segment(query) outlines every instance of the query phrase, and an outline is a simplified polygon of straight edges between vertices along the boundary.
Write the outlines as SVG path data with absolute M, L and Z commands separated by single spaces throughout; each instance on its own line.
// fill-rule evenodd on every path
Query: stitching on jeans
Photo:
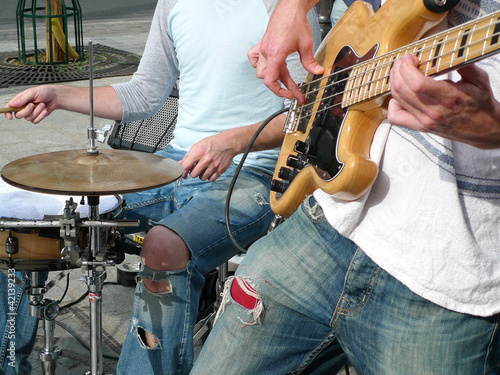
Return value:
M 332 332 L 326 336 L 324 340 L 314 349 L 309 353 L 307 357 L 295 370 L 291 372 L 292 375 L 294 374 L 298 374 L 304 370 L 308 365 L 314 361 L 314 360 L 324 349 L 326 347 L 336 339 L 336 337 L 333 329 Z
M 338 315 L 355 316 L 362 312 L 364 308 L 367 304 L 376 285 L 379 276 L 381 271 L 380 267 L 376 266 L 374 268 L 369 281 L 367 287 L 364 292 L 362 301 L 351 309 L 346 310 L 350 303 L 349 299 L 345 297 L 347 287 L 347 283 L 350 277 L 353 264 L 362 250 L 358 247 L 354 255 L 351 260 L 345 279 L 344 288 L 342 292 L 334 312 L 330 321 L 330 326 L 335 329 L 335 328 L 338 323 Z M 343 308 L 342 306 L 342 302 L 348 302 Z M 360 310 L 352 314 L 356 309 Z
M 496 336 L 500 336 L 500 314 L 497 314 L 496 317 L 495 329 L 494 329 L 490 338 L 490 341 L 488 345 L 485 358 L 484 371 L 484 375 L 485 375 L 490 371 L 495 369 L 500 368 L 500 363 L 495 364 L 495 365 L 490 368 L 488 368 L 488 364 L 487 363 L 490 356 L 493 356 L 492 349 L 495 344 L 494 340 Z
M 371 296 L 373 290 L 380 274 L 380 268 L 376 267 L 372 273 L 368 285 L 363 294 L 363 300 L 356 306 L 352 309 L 348 310 L 345 308 L 340 309 L 341 314 L 346 315 L 353 316 L 357 315 L 362 312 L 362 311 L 368 302 Z M 360 310 L 353 314 L 351 313 L 358 309 Z M 362 306 L 362 308 L 358 307 Z

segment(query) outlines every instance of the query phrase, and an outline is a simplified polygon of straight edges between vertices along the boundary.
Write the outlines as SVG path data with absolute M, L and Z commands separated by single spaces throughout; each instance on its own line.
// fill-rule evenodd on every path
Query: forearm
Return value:
M 251 125 L 231 129 L 206 138 L 194 144 L 185 156 L 180 162 L 185 171 L 183 175 L 184 179 L 189 174 L 194 178 L 198 177 L 203 180 L 215 181 L 220 175 L 226 171 L 235 156 L 244 152 L 262 123 L 258 123 Z M 284 135 L 282 131 L 285 119 L 285 115 L 280 115 L 272 120 L 262 131 L 257 138 L 251 149 L 253 151 L 257 151 L 279 147 L 281 145 Z
M 120 121 L 122 117 L 123 109 L 117 94 L 113 88 L 109 86 L 100 87 L 94 88 L 93 102 L 94 116 L 119 121 Z M 88 88 L 69 86 L 57 86 L 56 90 L 57 100 L 57 104 L 56 108 L 85 114 L 90 114 L 90 100 L 89 95 L 90 93 Z
M 260 151 L 280 147 L 284 138 L 283 127 L 286 119 L 286 115 L 279 115 L 272 120 L 262 131 L 257 138 L 252 146 L 251 151 Z M 247 148 L 252 138 L 263 122 L 247 126 L 231 129 L 221 133 L 232 145 L 235 155 L 243 153 Z

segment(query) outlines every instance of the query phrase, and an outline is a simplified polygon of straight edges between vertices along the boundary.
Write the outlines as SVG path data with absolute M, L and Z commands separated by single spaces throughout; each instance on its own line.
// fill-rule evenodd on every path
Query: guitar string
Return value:
M 321 100 L 326 100 L 340 94 L 343 95 L 347 93 L 352 94 L 365 87 L 370 89 L 362 94 L 355 94 L 352 96 L 359 98 L 353 104 L 372 98 L 376 96 L 390 91 L 390 83 L 386 83 L 379 87 L 377 82 L 374 89 L 370 88 L 374 83 L 375 82 L 386 81 L 390 74 L 385 74 L 370 82 L 366 83 L 362 83 L 349 89 L 326 97 Z M 450 63 L 441 64 L 427 68 L 432 61 L 446 57 L 454 54 L 457 51 L 452 51 L 446 53 L 431 57 L 426 60 L 422 60 L 419 64 L 419 67 L 426 66 L 426 67 L 423 71 L 424 75 L 429 75 L 429 73 L 434 71 L 438 73 L 445 70 L 440 70 L 439 68 L 442 64 L 445 68 Z M 389 65 L 392 65 L 393 61 L 389 63 L 384 63 L 384 64 L 357 74 L 344 80 L 354 82 L 359 78 L 362 78 L 368 75 L 373 74 L 376 70 L 381 71 Z M 437 45 L 441 44 L 441 41 L 432 46 L 412 52 L 410 53 L 414 55 L 424 55 L 429 49 L 431 50 Z M 495 35 L 489 36 L 469 45 L 470 46 L 481 43 L 500 34 L 496 33 Z M 333 83 L 324 87 L 325 89 L 335 84 L 338 84 L 338 82 Z M 334 106 L 332 106 L 321 109 L 326 111 Z M 352 99 L 344 100 L 349 103 Z M 405 54 L 411 50 L 408 48 L 405 53 Z M 316 101 L 310 104 L 318 103 L 317 99 Z M 399 53 L 396 58 L 400 58 Z M 368 64 L 360 64 L 360 66 L 366 65 Z M 484 54 L 484 47 L 482 51 Z
M 299 85 L 299 88 L 314 85 L 318 83 L 323 79 L 331 77 L 332 75 L 347 71 L 352 68 L 366 64 L 371 61 L 380 60 L 385 57 L 393 56 L 395 52 L 399 52 L 406 49 L 409 50 L 412 46 L 414 47 L 432 40 L 436 40 L 436 38 L 445 34 L 450 34 L 456 31 L 459 32 L 464 29 L 474 24 L 476 26 L 486 20 L 495 18 L 496 16 L 500 16 L 500 12 L 496 12 L 478 19 L 473 22 L 461 25 L 456 26 L 450 29 L 443 33 L 440 33 L 436 35 L 432 35 L 424 39 L 418 40 L 411 44 L 404 46 L 392 51 L 386 53 L 371 60 L 367 62 L 362 62 L 340 71 L 332 73 L 329 75 L 320 77 L 320 78 Z M 482 26 L 480 29 L 476 29 L 468 32 L 469 34 L 480 31 L 484 30 L 486 28 L 490 28 L 497 25 L 499 22 L 498 20 L 492 24 L 491 20 L 489 25 Z M 460 37 L 466 34 L 460 34 L 454 39 L 458 40 L 459 36 Z M 493 33 L 491 37 L 499 35 Z M 434 44 L 428 48 L 432 48 L 436 45 Z
M 356 78 L 363 77 L 377 70 L 381 71 L 385 68 L 387 69 L 388 65 L 392 65 L 395 59 L 399 58 L 400 53 L 404 50 L 406 55 L 412 46 L 416 46 L 426 44 L 421 42 L 406 46 L 397 50 L 393 51 L 389 54 L 382 55 L 378 58 L 370 62 L 365 62 L 357 64 L 347 69 L 341 70 L 333 73 L 320 79 L 321 80 L 334 75 L 355 70 L 357 68 L 365 66 L 376 60 L 383 60 L 382 58 L 388 55 L 399 56 L 394 59 L 390 60 L 390 62 L 375 66 L 375 67 L 357 74 L 324 86 L 306 93 L 309 94 L 317 92 L 324 88 L 325 89 L 334 85 L 349 81 L 354 82 Z M 457 50 L 429 58 L 420 62 L 419 66 L 428 65 L 431 61 L 445 57 L 456 52 Z M 435 46 L 444 43 L 441 41 L 425 48 L 416 50 L 413 48 L 413 54 L 421 55 L 425 54 L 428 50 L 432 51 Z M 355 91 L 364 86 L 369 86 L 373 81 L 372 82 L 359 85 L 320 100 L 325 100 L 337 95 Z M 377 92 L 384 93 L 383 88 L 390 87 L 390 84 L 387 84 L 381 88 L 370 91 L 364 95 L 364 100 L 377 95 Z M 496 33 L 487 37 L 468 45 L 470 46 L 481 43 L 487 40 L 497 36 L 500 34 Z M 454 40 L 457 41 L 466 34 L 470 34 L 474 33 L 470 31 L 461 35 L 447 40 L 450 42 Z M 313 102 L 298 106 L 301 108 L 314 106 L 318 101 Z M 387 74 L 375 80 L 376 81 L 386 80 L 390 75 Z M 311 82 L 298 86 L 301 88 L 312 84 Z M 434 69 L 434 68 L 424 70 L 424 74 L 425 74 Z M 321 109 L 326 110 L 333 107 Z M 429 38 L 433 40 L 437 38 Z M 423 40 L 426 42 L 429 40 Z
M 455 42 L 464 37 L 464 35 L 478 33 L 484 29 L 497 25 L 498 21 L 494 23 L 474 30 L 470 30 L 448 39 L 437 42 L 437 37 L 445 35 L 443 34 L 432 36 L 414 43 L 397 49 L 386 54 L 380 56 L 368 62 L 363 62 L 322 77 L 316 80 L 299 85 L 299 88 L 303 89 L 330 77 L 354 70 L 375 63 L 374 67 L 363 71 L 357 74 L 313 90 L 306 92 L 306 95 L 315 93 L 323 89 L 349 81 L 355 82 L 357 78 L 366 76 L 373 73 L 378 70 L 388 69 L 404 50 L 405 55 L 413 48 L 412 54 L 423 55 L 427 52 L 431 52 L 436 45 Z M 374 80 L 368 83 L 363 83 L 359 85 L 319 100 L 301 105 L 297 105 L 295 110 L 303 110 L 308 107 L 312 107 L 319 101 L 323 101 L 336 96 L 354 92 L 364 86 L 368 86 L 373 85 Z M 380 88 L 376 87 L 375 90 L 371 90 L 363 95 L 365 100 L 385 92 L 389 92 L 390 82 Z M 432 61 L 445 57 L 456 52 L 456 50 L 432 57 L 419 63 L 419 67 L 427 65 Z M 342 105 L 342 103 L 338 103 L 310 113 L 302 117 L 306 119 L 316 114 L 330 109 Z M 499 36 L 499 33 L 494 33 L 466 46 L 470 47 L 476 44 L 483 43 L 488 40 Z M 472 24 L 467 25 L 462 25 L 449 30 L 446 34 L 450 34 L 456 29 L 461 31 Z M 387 80 L 390 74 L 386 74 L 378 78 L 374 81 L 380 81 Z M 416 49 L 415 47 L 424 45 L 433 39 L 434 43 L 427 47 Z M 390 56 L 391 60 L 380 65 L 377 65 L 377 61 L 381 61 Z M 433 67 L 430 69 L 425 69 L 424 74 L 436 69 Z M 473 23 L 476 25 L 482 20 L 480 19 Z M 492 18 L 491 15 L 485 18 Z

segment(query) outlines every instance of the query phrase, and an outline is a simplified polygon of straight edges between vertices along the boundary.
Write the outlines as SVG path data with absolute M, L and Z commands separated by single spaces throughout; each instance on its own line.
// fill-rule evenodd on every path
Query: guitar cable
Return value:
M 231 196 L 237 179 L 243 165 L 253 145 L 258 137 L 262 131 L 275 117 L 288 111 L 289 109 L 288 107 L 280 110 L 274 113 L 267 118 L 259 127 L 250 141 L 248 146 L 243 154 L 241 159 L 237 166 L 236 170 L 228 189 L 228 193 L 226 198 L 225 209 L 225 222 L 228 234 L 235 247 L 241 252 L 245 253 L 248 250 L 241 246 L 234 237 L 231 230 L 230 223 L 229 213 Z

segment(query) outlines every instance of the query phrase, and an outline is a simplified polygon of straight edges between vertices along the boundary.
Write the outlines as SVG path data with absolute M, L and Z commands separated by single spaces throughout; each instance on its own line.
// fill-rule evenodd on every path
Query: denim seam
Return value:
M 175 197 L 171 196 L 165 196 L 163 197 L 159 197 L 153 198 L 146 200 L 144 200 L 139 203 L 127 204 L 124 210 L 124 211 L 131 210 L 138 208 L 146 207 L 150 205 L 155 204 L 162 202 L 171 201 L 176 202 Z
M 332 331 L 317 348 L 310 352 L 308 356 L 302 363 L 292 374 L 297 374 L 304 370 L 305 367 L 310 364 L 319 353 L 336 338 L 335 333 L 341 315 L 347 316 L 346 309 L 350 302 L 347 298 L 344 297 L 347 289 L 347 283 L 352 267 L 354 261 L 362 250 L 358 247 L 354 255 L 351 260 L 350 265 L 345 278 L 345 285 L 334 312 L 330 321 L 330 324 Z M 375 286 L 377 280 L 380 273 L 380 269 L 377 265 L 372 273 L 368 286 L 364 293 L 364 297 L 362 303 L 358 305 L 350 311 L 358 309 L 360 305 L 364 305 L 355 315 L 359 314 L 367 303 Z M 343 301 L 348 302 L 344 309 L 340 307 Z M 307 210 L 305 206 L 303 210 Z
M 484 375 L 488 374 L 488 372 L 495 369 L 500 367 L 500 363 L 495 365 L 490 368 L 488 368 L 488 360 L 491 354 L 491 351 L 494 344 L 494 340 L 497 335 L 500 335 L 499 327 L 500 325 L 500 314 L 497 314 L 496 319 L 495 328 L 492 333 L 488 345 L 485 358 L 484 373 Z
M 205 252 L 213 248 L 214 247 L 218 246 L 229 238 L 228 234 L 223 237 L 217 241 L 212 243 L 203 249 L 201 250 L 194 256 L 191 254 L 193 256 L 192 261 L 196 262 L 196 260 L 200 257 L 205 254 Z M 233 232 L 234 235 L 238 234 L 250 228 L 255 226 L 259 223 L 263 221 L 269 214 L 269 210 L 266 214 L 262 215 L 257 219 Z
M 308 354 L 307 358 L 295 369 L 297 370 L 292 371 L 291 374 L 299 374 L 320 354 L 322 350 L 330 344 L 336 337 L 333 329 L 318 346 Z
M 363 300 L 357 305 L 353 308 L 348 310 L 347 308 L 347 304 L 345 308 L 340 308 L 339 312 L 343 315 L 350 316 L 355 316 L 362 312 L 362 311 L 368 302 L 371 296 L 371 294 L 374 288 L 380 274 L 380 268 L 377 266 L 373 271 L 370 280 L 366 289 L 365 288 L 364 296 Z M 352 313 L 356 310 L 359 310 L 354 313 Z M 350 302 L 347 298 L 346 301 Z M 362 308 L 358 307 L 362 306 Z
M 181 371 L 183 371 L 182 364 L 184 359 L 186 355 L 186 348 L 188 340 L 187 335 L 187 327 L 190 325 L 186 323 L 189 322 L 191 318 L 191 312 L 190 314 L 191 306 L 191 287 L 190 287 L 192 275 L 192 264 L 190 261 L 186 267 L 186 271 L 187 275 L 185 284 L 186 296 L 186 302 L 184 305 L 185 313 L 184 326 L 181 340 L 181 344 L 179 350 L 179 357 L 177 365 L 177 369 L 176 374 L 181 374 Z
M 347 283 L 349 279 L 354 261 L 362 250 L 358 247 L 354 255 L 351 260 L 350 265 L 345 277 L 344 286 L 343 290 L 336 307 L 331 319 L 330 324 L 334 330 L 338 323 L 340 315 L 349 316 L 353 316 L 357 315 L 362 312 L 369 300 L 372 292 L 375 287 L 377 281 L 381 271 L 380 267 L 376 266 L 372 272 L 368 285 L 364 293 L 364 297 L 361 303 L 357 305 L 353 308 L 349 310 L 346 310 L 350 303 L 350 300 L 345 297 L 347 290 Z M 341 307 L 343 301 L 347 302 L 346 303 L 345 307 Z M 356 313 L 352 314 L 357 308 L 359 310 Z M 362 306 L 362 308 L 358 307 Z

